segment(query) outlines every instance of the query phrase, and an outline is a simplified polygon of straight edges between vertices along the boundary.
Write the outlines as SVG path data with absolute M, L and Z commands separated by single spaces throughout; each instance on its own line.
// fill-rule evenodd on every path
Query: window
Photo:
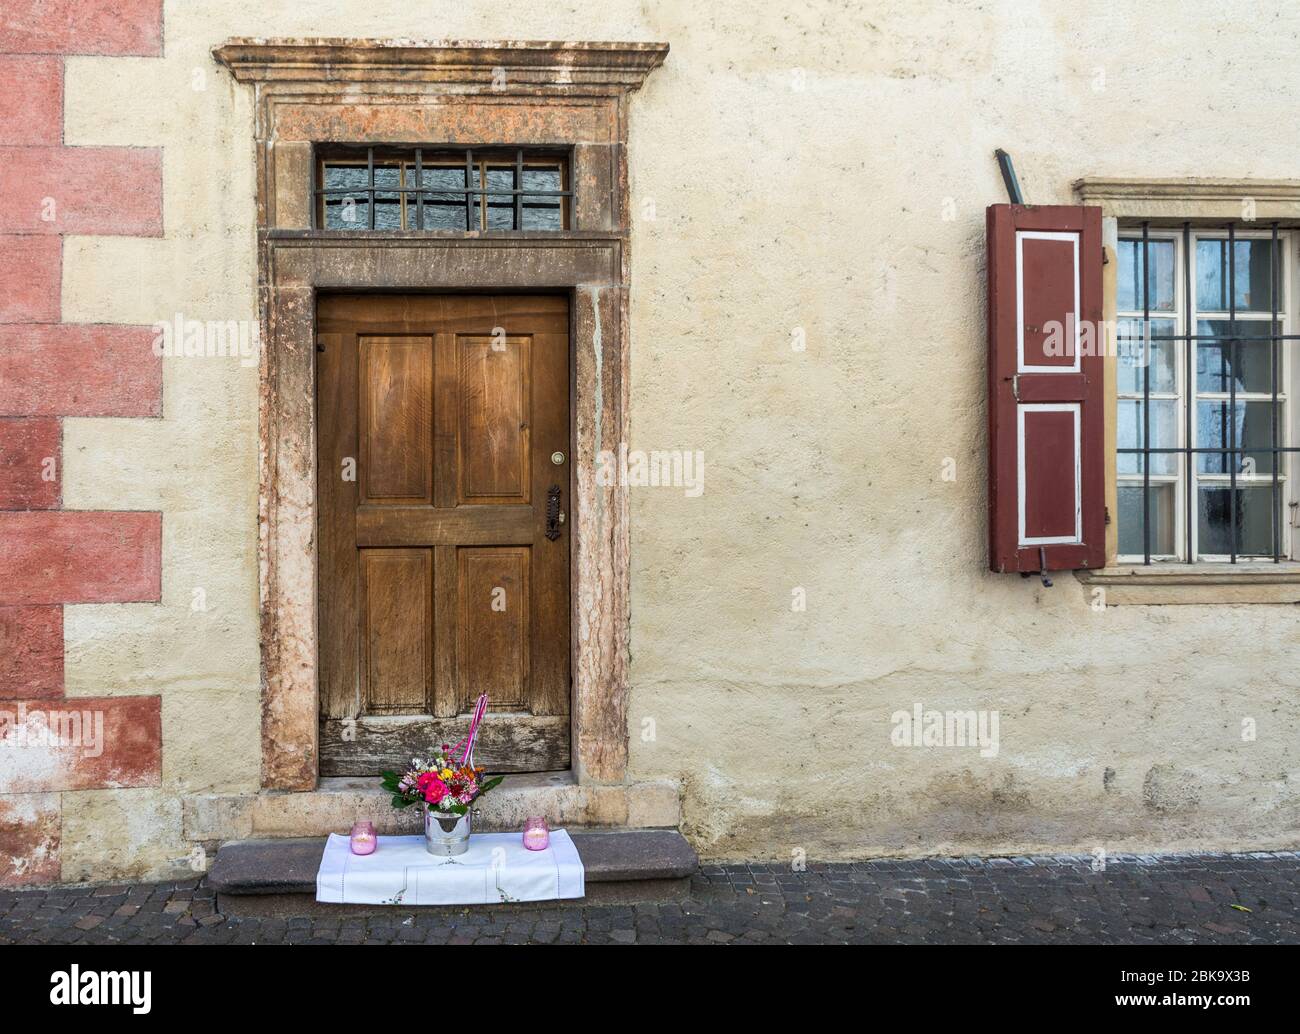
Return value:
M 1273 226 L 1262 231 L 1252 227 L 1158 229 L 1147 225 L 1121 229 L 1118 260 L 1117 467 L 1119 553 L 1121 562 L 1200 561 L 1280 561 L 1292 557 L 1296 437 L 1293 425 L 1294 352 L 1291 235 Z
M 317 157 L 316 227 L 331 230 L 558 231 L 569 227 L 572 193 L 568 181 L 568 165 L 564 156 L 520 149 L 475 151 L 417 148 L 385 149 L 371 147 L 332 151 Z

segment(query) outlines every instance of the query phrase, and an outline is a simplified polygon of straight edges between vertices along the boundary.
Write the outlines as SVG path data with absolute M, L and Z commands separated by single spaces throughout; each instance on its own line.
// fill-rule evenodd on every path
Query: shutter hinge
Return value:
M 1108 527 L 1111 523 L 1111 517 L 1108 506 L 1104 508 L 1104 525 Z

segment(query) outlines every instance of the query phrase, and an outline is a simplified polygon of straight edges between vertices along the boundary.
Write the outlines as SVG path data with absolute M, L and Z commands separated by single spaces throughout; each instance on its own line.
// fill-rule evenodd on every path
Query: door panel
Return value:
M 431 337 L 392 337 L 370 336 L 360 338 L 360 422 L 362 454 L 358 468 L 363 479 L 361 504 L 431 502 L 433 473 L 431 428 L 433 373 L 433 342 Z
M 457 337 L 458 381 L 456 387 L 460 401 L 460 424 L 458 438 L 461 503 L 529 503 L 529 429 L 531 392 L 529 382 L 529 340 L 525 338 L 488 338 L 463 334 Z
M 362 647 L 361 696 L 368 714 L 427 712 L 433 689 L 432 642 L 433 618 L 432 610 L 433 550 L 425 549 L 360 549 Z
M 476 698 L 475 686 L 494 685 L 502 708 L 526 708 L 529 665 L 529 570 L 531 547 L 519 547 L 458 547 L 458 640 L 456 669 L 459 680 L 457 695 L 460 707 L 467 710 Z
M 568 312 L 566 299 L 552 296 L 329 296 L 318 304 L 318 450 L 320 525 L 321 774 L 369 776 L 466 735 L 469 709 L 479 692 L 489 692 L 492 709 L 475 758 L 494 771 L 558 770 L 569 764 L 570 622 L 568 521 L 560 523 L 558 537 L 547 538 L 547 495 L 554 488 L 566 510 L 570 491 Z

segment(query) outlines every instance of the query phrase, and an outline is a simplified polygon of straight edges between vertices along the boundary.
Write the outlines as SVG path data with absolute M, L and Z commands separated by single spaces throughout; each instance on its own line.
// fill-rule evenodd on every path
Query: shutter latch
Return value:
M 1043 586 L 1049 588 L 1053 586 L 1052 580 L 1047 573 L 1047 564 L 1045 548 L 1040 546 L 1039 550 L 1040 568 L 1039 574 L 1042 581 Z M 1019 571 L 1020 575 L 1022 579 L 1028 579 L 1035 572 L 1029 571 Z

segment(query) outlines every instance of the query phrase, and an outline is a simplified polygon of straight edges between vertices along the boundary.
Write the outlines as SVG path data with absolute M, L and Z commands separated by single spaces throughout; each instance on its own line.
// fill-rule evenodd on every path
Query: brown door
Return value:
M 492 771 L 542 771 L 568 768 L 570 695 L 568 502 L 570 458 L 568 300 L 553 296 L 360 296 L 322 296 L 318 309 L 318 430 L 321 758 L 322 775 L 372 775 L 464 737 L 475 697 L 489 692 L 491 708 L 475 758 Z

